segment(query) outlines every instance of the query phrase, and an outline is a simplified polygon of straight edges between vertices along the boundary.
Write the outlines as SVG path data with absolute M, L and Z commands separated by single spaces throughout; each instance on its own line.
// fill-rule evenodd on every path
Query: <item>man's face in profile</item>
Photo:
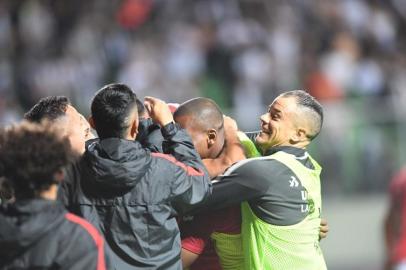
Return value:
M 185 129 L 191 137 L 193 143 L 196 150 L 202 159 L 209 158 L 213 159 L 217 157 L 222 149 L 224 145 L 225 138 L 224 133 L 224 128 L 217 129 L 214 136 L 207 131 L 201 127 L 199 127 L 197 122 L 190 116 L 185 115 L 176 117 L 175 120 L 181 127 Z
M 92 135 L 88 121 L 72 106 L 69 104 L 65 113 L 66 115 L 66 127 L 67 135 L 71 144 L 72 149 L 77 152 L 81 154 L 85 151 L 85 144 L 86 140 L 91 139 Z
M 277 97 L 274 101 L 269 107 L 267 112 L 260 117 L 261 125 L 261 130 L 260 134 L 256 137 L 256 143 L 265 151 L 274 146 L 290 145 L 289 141 L 293 135 L 296 131 L 295 123 L 296 109 L 297 107 L 295 98 L 291 97 Z

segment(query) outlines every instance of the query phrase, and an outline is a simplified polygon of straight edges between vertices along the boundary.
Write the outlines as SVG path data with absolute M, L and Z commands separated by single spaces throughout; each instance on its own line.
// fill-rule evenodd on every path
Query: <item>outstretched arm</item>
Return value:
M 197 254 L 190 251 L 184 248 L 183 247 L 181 251 L 181 255 L 182 265 L 183 269 L 188 269 L 198 258 L 200 254 Z
M 164 153 L 173 155 L 178 161 L 188 163 L 188 165 L 199 169 L 203 167 L 199 154 L 195 150 L 192 140 L 185 130 L 179 127 L 179 125 L 174 122 L 173 116 L 168 105 L 163 101 L 159 99 L 151 97 L 145 97 L 145 106 L 153 122 L 161 126 L 161 132 L 164 139 L 162 146 Z
M 165 154 L 159 153 L 152 153 L 152 156 L 165 159 L 171 163 L 173 168 L 168 177 L 172 179 L 170 183 L 171 189 L 171 195 L 174 199 L 174 204 L 181 206 L 192 205 L 197 204 L 210 194 L 211 188 L 210 181 L 206 170 L 198 154 L 195 149 L 190 137 L 185 130 L 180 128 L 177 124 L 174 123 L 172 114 L 167 104 L 163 101 L 159 99 L 151 97 L 145 97 L 145 106 L 152 120 L 161 126 L 162 135 L 164 139 L 163 148 Z

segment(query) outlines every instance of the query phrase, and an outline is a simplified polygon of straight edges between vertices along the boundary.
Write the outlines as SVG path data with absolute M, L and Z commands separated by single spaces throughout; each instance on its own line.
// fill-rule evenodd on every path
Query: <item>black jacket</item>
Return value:
M 161 130 L 165 140 L 163 147 L 164 151 L 171 154 L 152 153 L 137 142 L 115 138 L 111 138 L 100 140 L 96 139 L 89 142 L 85 153 L 81 160 L 68 171 L 68 178 L 63 185 L 61 196 L 70 211 L 82 216 L 91 222 L 103 233 L 112 254 L 112 259 L 115 269 L 181 269 L 179 229 L 175 218 L 177 214 L 172 205 L 177 204 L 193 205 L 203 200 L 210 192 L 210 181 L 202 163 L 187 133 L 176 125 L 170 124 Z
M 68 214 L 64 207 L 59 202 L 40 199 L 18 201 L 13 204 L 5 205 L 0 208 L 0 269 L 67 269 L 102 270 L 106 269 L 105 265 L 104 240 L 92 225 L 80 218 L 71 214 Z
M 161 133 L 159 125 L 154 123 L 151 118 L 146 118 L 148 119 L 141 119 L 139 122 L 138 133 L 136 139 L 143 147 L 147 148 L 153 152 L 158 152 L 163 153 L 162 144 L 164 140 Z

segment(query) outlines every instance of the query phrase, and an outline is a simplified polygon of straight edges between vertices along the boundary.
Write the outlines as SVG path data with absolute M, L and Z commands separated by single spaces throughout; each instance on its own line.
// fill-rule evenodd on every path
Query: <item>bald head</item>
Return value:
M 187 124 L 193 125 L 193 128 L 198 129 L 205 130 L 210 129 L 214 129 L 218 130 L 223 128 L 223 115 L 220 109 L 216 103 L 212 100 L 207 98 L 199 97 L 187 101 L 180 105 L 174 114 L 174 120 L 181 117 L 186 116 L 190 119 Z
M 187 101 L 180 105 L 174 114 L 174 120 L 181 125 L 182 128 L 186 129 L 191 137 L 197 151 L 202 158 L 214 158 L 219 155 L 224 145 L 224 130 L 223 123 L 224 125 L 223 115 L 217 104 L 211 99 L 199 97 Z
M 307 135 L 310 140 L 314 139 L 320 132 L 322 126 L 323 120 L 323 110 L 321 104 L 312 96 L 306 92 L 302 90 L 295 90 L 289 91 L 284 93 L 279 96 L 282 98 L 287 98 L 292 97 L 296 99 L 297 111 L 297 116 L 296 121 L 297 121 L 304 125 L 308 128 Z

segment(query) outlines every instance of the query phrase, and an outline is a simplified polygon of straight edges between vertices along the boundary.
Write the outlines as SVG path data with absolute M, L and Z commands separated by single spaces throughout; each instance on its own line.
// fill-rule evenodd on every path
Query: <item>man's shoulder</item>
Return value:
M 155 167 L 153 168 L 157 170 L 161 170 L 164 168 L 169 168 L 167 167 L 162 167 L 163 164 L 170 167 L 172 166 L 176 167 L 177 166 L 181 166 L 184 164 L 183 163 L 177 160 L 173 155 L 160 152 L 150 152 L 151 159 L 155 162 L 159 164 L 155 165 L 150 165 Z
M 255 175 L 266 173 L 267 174 L 270 172 L 275 175 L 283 173 L 289 170 L 289 168 L 279 161 L 275 159 L 271 156 L 267 156 L 263 157 L 250 158 L 236 163 L 227 170 L 224 175 L 235 173 L 239 173 Z
M 188 175 L 193 176 L 201 176 L 205 175 L 205 172 L 201 169 L 192 167 L 181 161 L 175 158 L 173 155 L 155 152 L 151 152 L 151 157 L 159 163 L 165 163 L 163 164 L 156 164 L 155 168 L 159 171 L 160 170 L 164 170 L 161 168 L 172 168 L 181 169 L 185 171 Z M 164 167 L 160 166 L 164 164 Z
M 60 233 L 59 236 L 65 236 L 66 240 L 73 241 L 83 244 L 93 246 L 91 247 L 100 245 L 104 241 L 100 233 L 95 226 L 83 218 L 71 213 L 63 213 L 64 217 L 64 221 L 63 225 L 61 229 L 66 234 Z

